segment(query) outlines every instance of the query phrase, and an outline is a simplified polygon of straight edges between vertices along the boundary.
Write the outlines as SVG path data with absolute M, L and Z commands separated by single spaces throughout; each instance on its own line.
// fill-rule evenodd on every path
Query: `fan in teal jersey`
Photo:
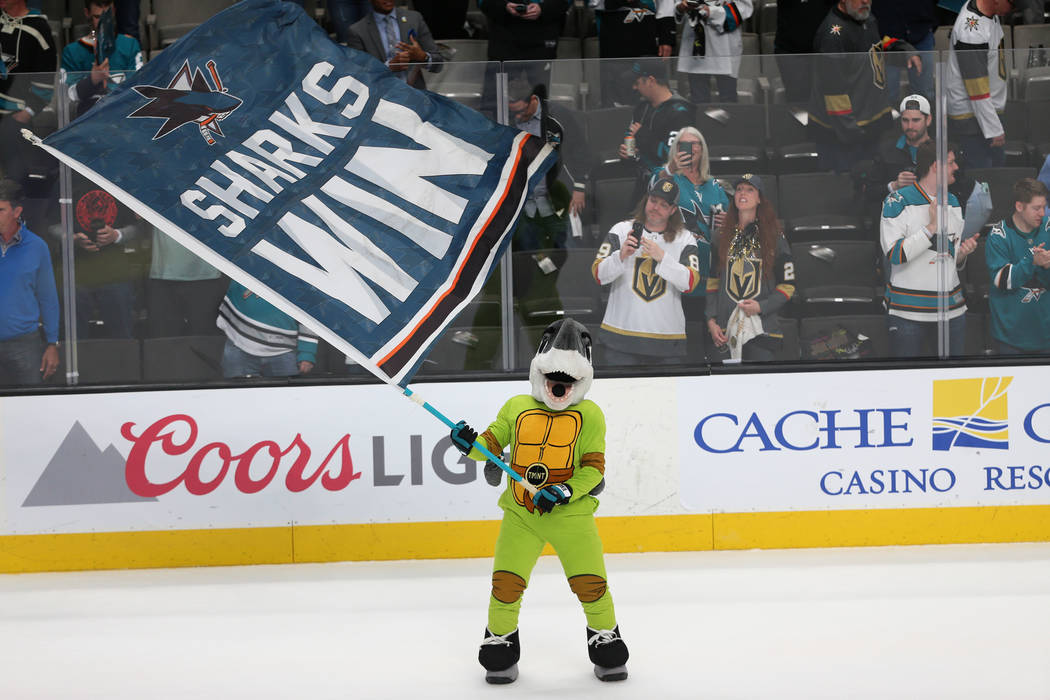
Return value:
M 999 354 L 1050 353 L 1050 298 L 1046 294 L 1050 281 L 1050 220 L 1045 213 L 1049 194 L 1046 185 L 1032 178 L 1025 178 L 1014 184 L 1014 213 L 994 226 L 987 240 L 985 255 L 992 283 L 989 295 L 991 314 L 991 332 Z

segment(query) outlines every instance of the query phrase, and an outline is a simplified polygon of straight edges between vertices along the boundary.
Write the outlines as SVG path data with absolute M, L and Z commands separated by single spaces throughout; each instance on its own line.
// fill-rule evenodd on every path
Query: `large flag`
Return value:
M 272 0 L 244 0 L 215 16 L 161 54 L 81 118 L 43 141 L 44 148 L 107 190 L 162 231 L 314 331 L 339 350 L 386 381 L 405 385 L 438 335 L 479 290 L 503 254 L 527 193 L 553 164 L 554 154 L 540 139 L 494 122 L 439 95 L 412 89 L 376 59 L 335 44 L 295 3 Z

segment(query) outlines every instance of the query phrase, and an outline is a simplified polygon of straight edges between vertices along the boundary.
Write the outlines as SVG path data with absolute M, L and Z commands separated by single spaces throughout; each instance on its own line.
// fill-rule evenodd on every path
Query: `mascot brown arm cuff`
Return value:
M 592 452 L 590 453 L 586 453 L 581 457 L 580 464 L 581 467 L 594 467 L 603 477 L 605 472 L 605 458 L 604 453 L 598 452 Z

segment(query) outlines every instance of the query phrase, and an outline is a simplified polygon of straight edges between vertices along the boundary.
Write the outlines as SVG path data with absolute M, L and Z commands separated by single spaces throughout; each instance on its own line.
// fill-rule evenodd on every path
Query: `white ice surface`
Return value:
M 522 657 L 519 680 L 511 686 L 486 686 L 475 654 L 485 623 L 490 563 L 487 559 L 74 573 L 0 576 L 0 696 L 3 700 L 205 698 L 396 698 L 469 700 L 473 698 L 754 698 L 1050 699 L 1050 544 L 960 546 L 617 555 L 606 557 L 620 625 L 631 652 L 628 681 L 606 685 L 594 679 L 585 651 L 584 618 L 553 557 L 542 557 L 525 598 L 521 621 Z

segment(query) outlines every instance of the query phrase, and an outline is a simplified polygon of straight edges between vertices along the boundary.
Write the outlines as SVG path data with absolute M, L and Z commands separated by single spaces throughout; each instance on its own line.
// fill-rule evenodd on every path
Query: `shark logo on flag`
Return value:
M 207 66 L 216 88 L 210 86 L 200 67 L 191 73 L 189 62 L 185 62 L 167 87 L 148 85 L 137 85 L 132 88 L 150 101 L 129 115 L 129 118 L 159 118 L 165 120 L 154 136 L 154 140 L 162 138 L 180 127 L 190 123 L 196 123 L 202 136 L 209 145 L 217 143 L 212 135 L 225 136 L 218 123 L 227 117 L 242 104 L 242 100 L 228 93 L 223 84 L 214 61 L 208 60 Z

